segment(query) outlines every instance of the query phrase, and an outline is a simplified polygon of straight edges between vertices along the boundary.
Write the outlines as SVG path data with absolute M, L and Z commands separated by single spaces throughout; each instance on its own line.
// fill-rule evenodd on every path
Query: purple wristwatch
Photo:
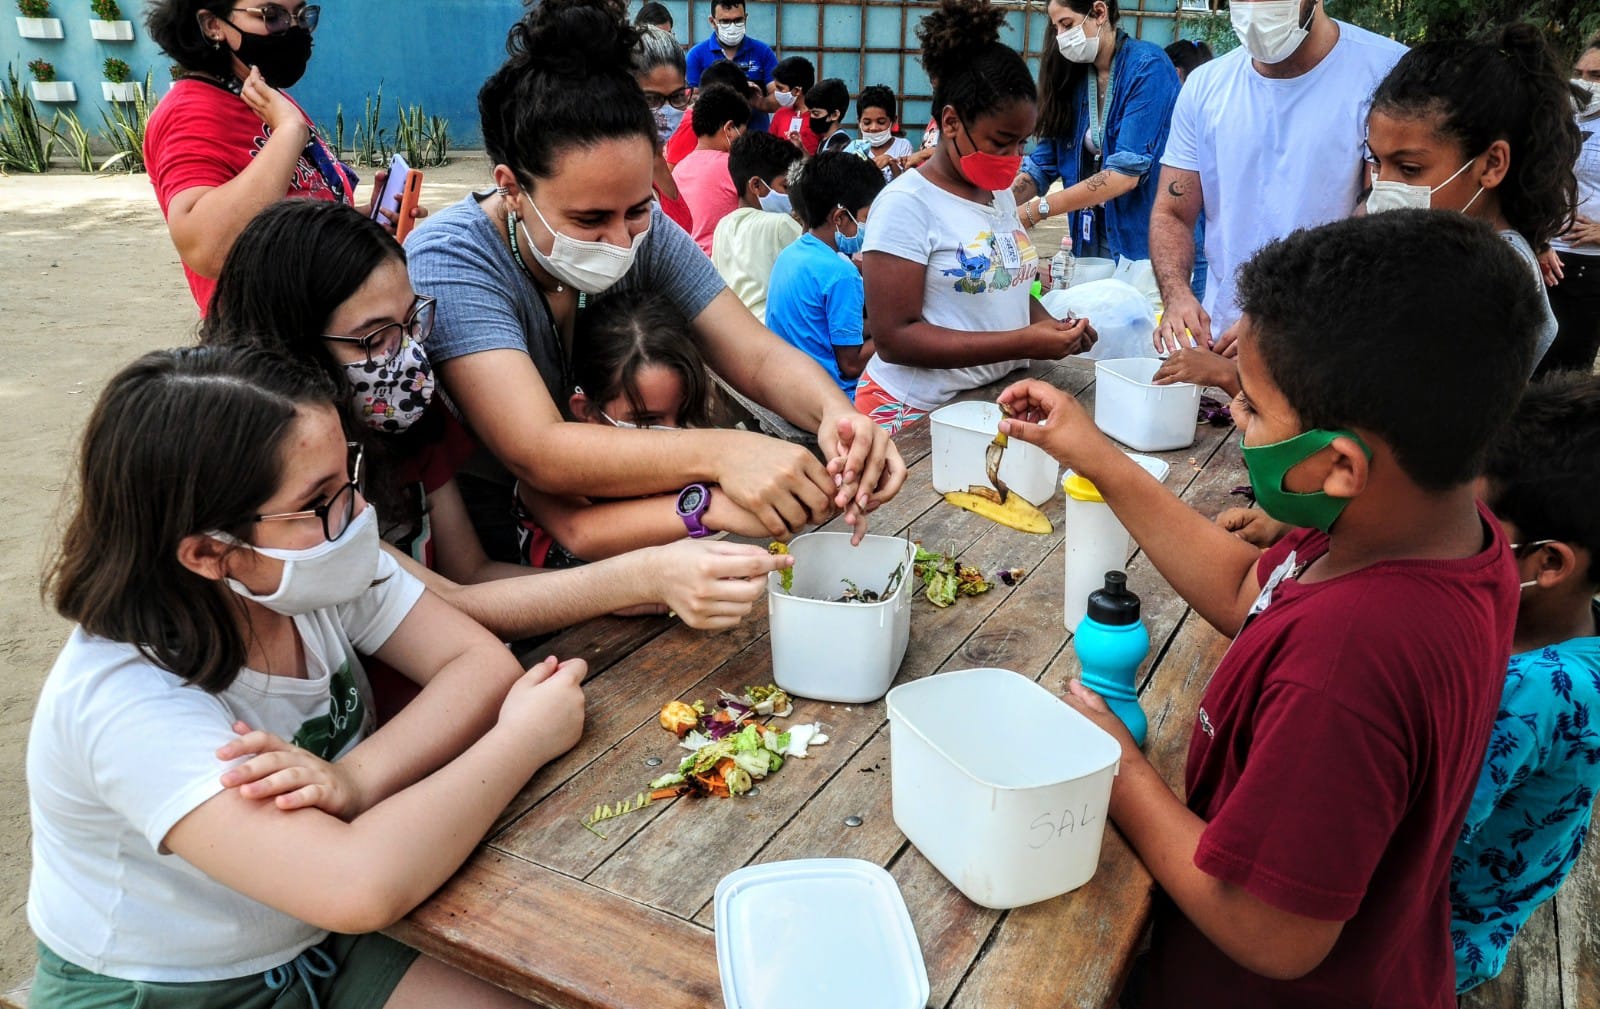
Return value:
M 704 525 L 702 520 L 708 509 L 711 497 L 710 490 L 703 484 L 696 483 L 685 487 L 679 494 L 676 504 L 676 512 L 684 523 L 691 538 L 701 538 L 710 534 L 711 530 Z

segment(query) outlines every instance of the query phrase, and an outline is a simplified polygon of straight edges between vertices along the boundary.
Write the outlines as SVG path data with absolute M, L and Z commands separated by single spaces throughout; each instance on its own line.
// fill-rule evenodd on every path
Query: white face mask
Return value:
M 773 97 L 780 108 L 788 108 L 793 106 L 796 100 L 796 94 L 792 91 L 780 91 L 774 90 Z
M 893 138 L 892 131 L 888 130 L 878 131 L 869 131 L 863 130 L 861 133 L 861 138 L 874 148 L 881 147 L 889 143 Z
M 659 109 L 653 110 L 659 138 L 663 144 L 668 141 L 678 128 L 687 111 L 686 109 L 676 109 L 669 104 L 665 104 Z
M 1589 81 L 1582 79 L 1571 79 L 1570 84 L 1588 95 L 1587 103 L 1578 105 L 1576 110 L 1578 114 L 1586 118 L 1600 115 L 1600 82 Z
M 623 248 L 605 242 L 576 240 L 552 228 L 532 200 L 524 192 L 523 197 L 544 226 L 554 237 L 552 249 L 548 256 L 539 249 L 519 217 L 518 224 L 536 261 L 553 276 L 587 294 L 598 294 L 608 289 L 629 272 L 640 244 L 648 233 L 648 228 L 633 236 L 630 246 Z
M 1401 209 L 1431 209 L 1431 196 L 1452 182 L 1475 162 L 1475 158 L 1465 163 L 1447 180 L 1435 187 L 1388 181 L 1374 181 L 1366 205 L 1368 215 Z M 1481 186 L 1461 212 L 1466 214 L 1484 190 Z
M 758 194 L 758 200 L 762 211 L 789 215 L 792 210 L 792 203 L 788 194 L 771 188 L 769 183 L 767 194 Z
M 742 23 L 735 24 L 717 24 L 716 29 L 716 34 L 719 41 L 726 47 L 735 47 L 741 44 L 746 36 L 746 26 Z
M 1233 2 L 1230 7 L 1230 20 L 1234 31 L 1243 46 L 1255 60 L 1265 64 L 1277 64 L 1293 54 L 1308 35 L 1309 17 L 1304 25 L 1299 24 L 1300 0 L 1263 0 L 1263 2 Z M 1312 18 L 1316 14 L 1313 6 Z
M 1088 36 L 1085 31 L 1086 20 L 1065 31 L 1056 35 L 1057 48 L 1061 55 L 1070 62 L 1085 64 L 1092 63 L 1097 57 L 1100 43 L 1099 34 Z
M 243 546 L 263 556 L 282 561 L 283 567 L 277 590 L 260 596 L 235 579 L 226 579 L 227 585 L 237 594 L 282 615 L 295 616 L 347 603 L 364 593 L 376 577 L 380 548 L 376 510 L 369 503 L 353 519 L 338 540 L 326 540 L 313 547 L 297 550 L 270 548 L 245 544 L 224 533 L 210 533 L 212 537 L 226 543 Z

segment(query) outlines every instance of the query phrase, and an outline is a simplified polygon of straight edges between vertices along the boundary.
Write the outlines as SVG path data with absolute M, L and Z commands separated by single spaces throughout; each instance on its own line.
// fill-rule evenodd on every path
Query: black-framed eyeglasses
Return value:
M 353 344 L 362 348 L 368 364 L 383 364 L 391 360 L 403 345 L 406 337 L 418 344 L 423 343 L 431 333 L 434 322 L 436 299 L 420 295 L 415 298 L 412 308 L 404 321 L 386 324 L 361 337 L 325 334 L 323 338 L 330 341 Z
M 723 27 L 746 26 L 747 20 L 744 16 L 733 20 L 713 20 L 718 27 Z
M 315 517 L 321 521 L 325 539 L 331 541 L 339 539 L 348 528 L 355 513 L 355 499 L 359 489 L 364 450 L 358 443 L 351 442 L 346 445 L 351 451 L 350 479 L 337 490 L 326 502 L 301 511 L 252 515 L 250 521 L 255 522 L 300 520 Z
M 261 19 L 268 34 L 277 34 L 288 30 L 297 24 L 312 33 L 316 30 L 320 16 L 320 5 L 304 5 L 297 11 L 292 11 L 282 5 L 269 3 L 256 7 L 238 7 L 233 9 L 256 15 Z
M 681 111 L 687 108 L 692 103 L 688 87 L 683 87 L 669 94 L 664 95 L 658 92 L 644 90 L 647 106 L 653 111 L 658 110 L 665 105 L 670 104 L 673 108 Z

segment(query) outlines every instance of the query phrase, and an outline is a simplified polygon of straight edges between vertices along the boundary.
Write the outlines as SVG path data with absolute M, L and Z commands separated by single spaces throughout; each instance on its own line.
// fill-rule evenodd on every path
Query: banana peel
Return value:
M 944 495 L 945 501 L 1007 527 L 1031 534 L 1047 535 L 1053 532 L 1053 525 L 1041 511 L 1018 494 L 1002 495 L 994 489 L 977 485 L 970 485 L 966 492 L 952 491 Z

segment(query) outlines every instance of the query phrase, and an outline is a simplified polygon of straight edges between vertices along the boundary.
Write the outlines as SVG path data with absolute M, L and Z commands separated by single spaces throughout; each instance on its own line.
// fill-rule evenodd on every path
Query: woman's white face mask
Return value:
M 1374 181 L 1366 203 L 1366 210 L 1369 215 L 1400 209 L 1432 209 L 1432 196 L 1450 184 L 1477 161 L 1472 157 L 1445 181 L 1433 187 L 1388 181 Z M 1460 211 L 1467 214 L 1484 190 L 1480 185 L 1476 193 Z
M 1097 25 L 1097 32 L 1093 35 L 1086 34 L 1086 27 L 1092 17 L 1085 17 L 1082 21 L 1067 30 L 1056 35 L 1057 48 L 1061 55 L 1070 62 L 1084 64 L 1093 63 L 1098 56 L 1100 44 L 1100 33 L 1105 30 L 1105 25 Z
M 634 235 L 630 245 L 624 248 L 601 241 L 586 241 L 575 239 L 553 228 L 530 197 L 524 192 L 518 197 L 524 200 L 543 225 L 554 237 L 550 254 L 543 253 L 527 230 L 524 221 L 519 217 L 518 224 L 534 257 L 545 270 L 558 279 L 587 294 L 598 294 L 611 287 L 630 271 L 638 249 L 648 232 L 648 228 Z

